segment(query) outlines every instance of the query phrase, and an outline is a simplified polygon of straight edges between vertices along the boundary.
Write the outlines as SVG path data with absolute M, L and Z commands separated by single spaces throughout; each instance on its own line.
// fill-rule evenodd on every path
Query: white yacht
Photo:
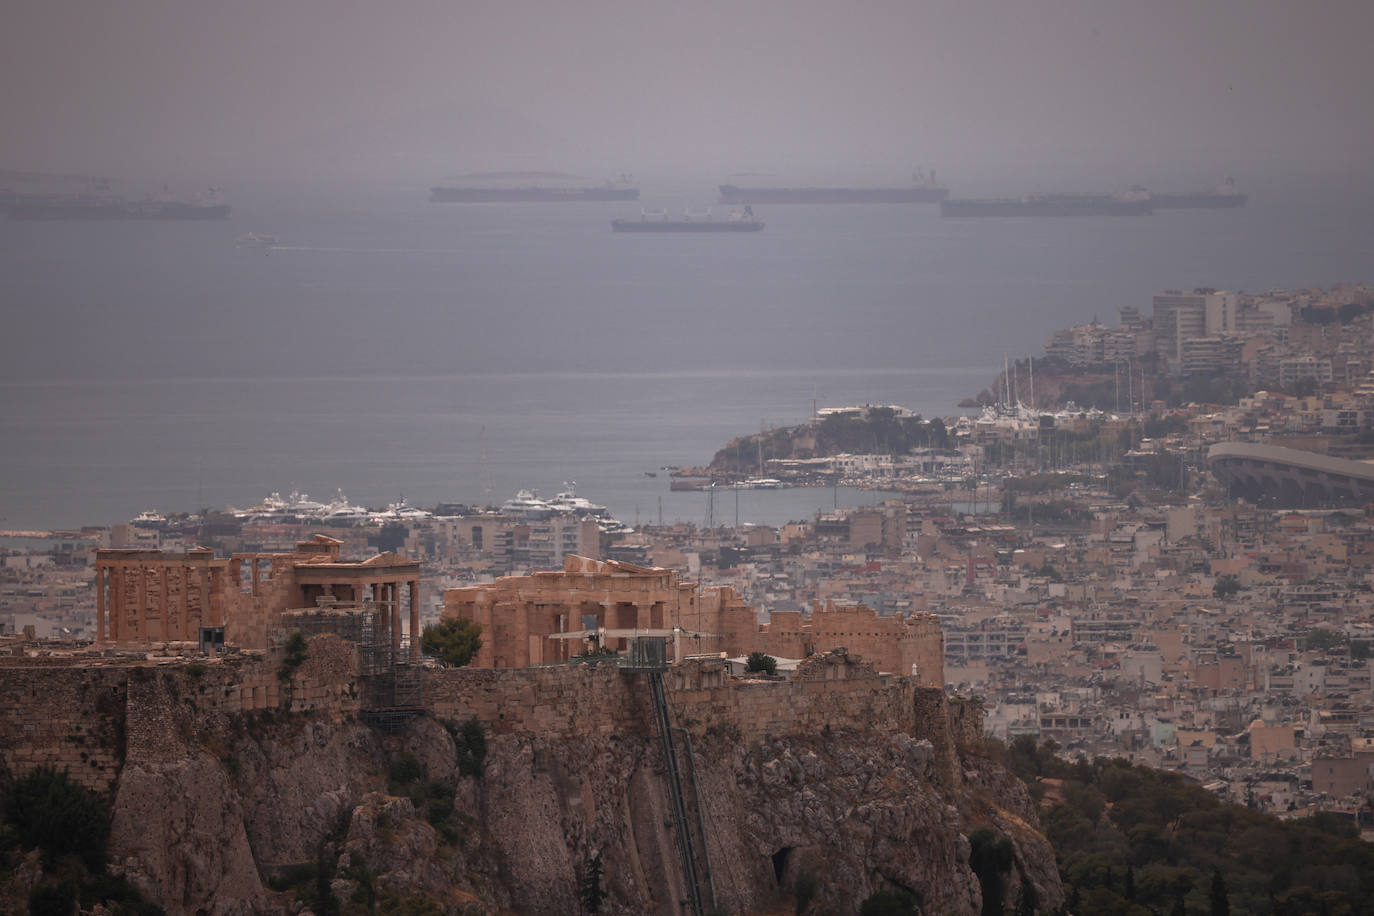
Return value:
M 387 509 L 381 512 L 372 513 L 370 517 L 373 521 L 383 522 L 424 519 L 432 517 L 432 513 L 426 510 L 409 506 L 403 496 L 399 501 L 388 505 Z
M 516 496 L 503 503 L 500 509 L 504 512 L 518 515 L 528 518 L 546 518 L 556 510 L 546 501 L 538 498 L 537 491 L 522 489 L 517 491 Z
M 570 512 L 577 515 L 601 518 L 609 518 L 610 514 L 607 507 L 593 503 L 582 497 L 578 497 L 575 492 L 575 483 L 564 482 L 565 489 L 547 501 L 547 505 L 556 511 L 565 512 Z
M 308 494 L 293 490 L 284 498 L 278 491 L 274 491 L 259 505 L 243 510 L 231 509 L 232 514 L 239 518 L 272 519 L 280 519 L 296 517 L 323 517 L 330 508 L 322 503 L 309 498 Z
M 324 516 L 328 521 L 351 523 L 367 521 L 371 514 L 367 508 L 350 504 L 340 487 L 336 492 L 336 496 L 330 503 Z

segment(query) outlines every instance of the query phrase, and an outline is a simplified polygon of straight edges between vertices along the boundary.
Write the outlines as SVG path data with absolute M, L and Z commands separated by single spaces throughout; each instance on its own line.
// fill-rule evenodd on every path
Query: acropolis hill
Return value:
M 451 592 L 445 602 L 456 615 L 478 608 L 492 636 L 486 661 L 502 646 L 568 645 L 527 628 L 559 604 L 601 617 L 622 655 L 552 664 L 443 668 L 419 660 L 386 578 L 410 569 L 400 556 L 340 565 L 326 540 L 285 555 L 258 558 L 245 592 L 225 567 L 223 588 L 178 557 L 100 552 L 105 638 L 89 648 L 41 649 L 22 643 L 0 659 L 0 686 L 12 701 L 0 711 L 0 775 L 6 786 L 39 764 L 57 765 L 112 805 L 111 866 L 170 914 L 291 912 L 290 876 L 306 866 L 328 870 L 338 900 L 358 899 L 363 881 L 376 898 L 453 913 L 581 913 L 589 862 L 600 856 L 601 913 L 772 912 L 814 877 L 816 912 L 854 912 L 865 897 L 887 887 L 913 892 L 926 912 L 979 913 L 980 884 L 969 866 L 969 834 L 987 826 L 1015 846 L 1009 893 L 1056 904 L 1062 897 L 1052 849 L 1038 830 L 1035 810 L 1021 782 L 980 754 L 983 713 L 977 704 L 950 700 L 910 667 L 940 681 L 938 628 L 913 617 L 914 633 L 881 634 L 860 609 L 831 612 L 835 626 L 784 624 L 755 644 L 767 647 L 811 641 L 814 651 L 786 676 L 733 678 L 720 658 L 672 659 L 673 639 L 611 635 L 643 613 L 649 635 L 681 624 L 662 596 L 675 594 L 693 623 L 716 625 L 739 603 L 728 594 L 702 594 L 666 571 L 569 557 L 566 571 Z M 261 627 L 262 647 L 204 654 L 184 637 L 188 620 L 209 628 Z M 861 624 L 905 670 L 889 674 L 833 638 L 859 639 Z M 377 586 L 377 602 L 341 596 L 343 579 Z M 22 907 L 24 875 L 0 885 L 5 901 Z M 745 628 L 720 627 L 726 640 L 752 640 Z M 303 647 L 289 648 L 294 631 L 308 634 Z M 309 591 L 314 605 L 292 609 Z

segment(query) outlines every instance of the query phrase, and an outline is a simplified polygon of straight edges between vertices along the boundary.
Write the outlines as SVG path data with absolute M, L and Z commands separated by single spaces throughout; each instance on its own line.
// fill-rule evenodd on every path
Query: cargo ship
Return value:
M 1041 217 L 1146 215 L 1153 212 L 1152 198 L 1147 192 L 1132 191 L 1126 194 L 1094 193 L 1058 193 L 1028 196 L 1020 198 L 950 199 L 941 202 L 941 215 L 947 217 L 993 217 L 1012 216 Z
M 432 187 L 428 201 L 435 203 L 479 203 L 622 201 L 638 200 L 640 189 L 617 187 L 609 183 L 600 187 L 565 188 L 531 186 L 491 187 Z
M 751 207 L 746 206 L 743 210 L 732 213 L 726 220 L 713 220 L 709 210 L 703 215 L 686 214 L 680 219 L 669 219 L 666 212 L 657 214 L 642 213 L 639 219 L 617 219 L 611 221 L 612 231 L 619 232 L 759 232 L 766 226 L 764 222 L 756 218 Z
M 1248 195 L 1236 190 L 1233 179 L 1228 177 L 1223 184 L 1211 191 L 1183 192 L 1151 192 L 1151 198 L 1156 209 L 1223 208 L 1232 208 L 1245 206 L 1248 200 Z
M 949 189 L 936 183 L 933 169 L 928 178 L 918 172 L 911 187 L 871 188 L 823 187 L 742 187 L 731 184 L 719 185 L 720 203 L 736 205 L 763 203 L 836 204 L 853 203 L 938 203 L 948 198 Z
M 220 202 L 216 193 L 212 191 L 210 196 L 203 198 L 199 196 L 189 201 L 152 198 L 129 200 L 116 196 L 79 194 L 75 195 L 35 195 L 7 201 L 4 207 L 10 219 L 25 220 L 199 220 L 228 218 L 230 206 Z

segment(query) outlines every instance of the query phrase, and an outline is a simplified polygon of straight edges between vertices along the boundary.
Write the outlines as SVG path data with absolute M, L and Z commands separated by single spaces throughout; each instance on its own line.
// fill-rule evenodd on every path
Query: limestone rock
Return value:
M 119 781 L 111 830 L 112 867 L 173 914 L 202 912 L 224 916 L 262 912 L 266 897 L 244 826 L 240 801 L 219 761 L 205 752 L 191 753 L 181 764 L 156 763 L 127 765 Z
M 333 865 L 331 888 L 344 903 L 368 880 L 377 893 L 398 900 L 423 897 L 449 913 L 580 912 L 579 887 L 600 855 L 604 915 L 674 914 L 686 897 L 677 823 L 667 790 L 667 762 L 648 719 L 595 733 L 491 731 L 481 777 L 459 775 L 453 741 L 442 723 L 421 717 L 398 735 L 382 735 L 355 721 L 278 713 L 198 718 L 164 681 L 149 678 L 139 686 L 139 727 L 116 785 L 111 851 L 116 867 L 172 914 L 300 911 L 300 903 L 265 889 L 259 875 L 322 860 Z M 784 906 L 800 876 L 816 878 L 815 912 L 852 912 L 857 902 L 879 889 L 902 886 L 918 893 L 924 913 L 975 914 L 982 907 L 978 882 L 968 866 L 969 834 L 986 825 L 1012 839 L 1017 863 L 1009 882 L 1013 896 L 1029 880 L 1042 907 L 1063 900 L 1053 852 L 1039 830 L 1036 809 L 1023 785 L 1004 769 L 979 755 L 975 741 L 956 742 L 955 719 L 967 733 L 970 714 L 952 719 L 941 695 L 931 691 L 918 718 L 931 726 L 915 731 L 837 728 L 743 740 L 738 729 L 721 728 L 678 739 L 689 834 L 703 864 L 709 859 L 717 897 L 707 908 L 740 915 Z M 386 794 L 388 763 L 401 753 L 413 754 L 426 776 L 404 789 L 425 804 Z M 432 808 L 434 782 L 454 792 L 453 812 Z

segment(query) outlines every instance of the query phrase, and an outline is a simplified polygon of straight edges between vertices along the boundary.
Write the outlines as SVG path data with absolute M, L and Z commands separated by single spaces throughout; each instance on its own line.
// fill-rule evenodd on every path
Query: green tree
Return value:
M 1214 584 L 1213 589 L 1213 593 L 1215 597 L 1223 599 L 1231 597 L 1238 593 L 1241 588 L 1240 582 L 1236 576 L 1232 575 L 1223 575 L 1218 578 Z
M 306 639 L 299 630 L 292 633 L 284 645 L 284 654 L 281 666 L 278 671 L 278 677 L 284 681 L 288 681 L 294 676 L 295 672 L 306 659 L 308 655 L 308 648 Z
M 601 884 L 603 872 L 602 854 L 598 852 L 587 861 L 579 883 L 579 895 L 584 908 L 588 913 L 598 913 L 605 896 Z
M 1185 415 L 1172 413 L 1161 417 L 1156 414 L 1152 414 L 1144 421 L 1143 432 L 1144 436 L 1151 439 L 1162 438 L 1174 434 L 1180 434 L 1187 431 L 1187 421 Z
M 999 916 L 1003 912 L 1005 892 L 1005 877 L 1014 863 L 1014 848 L 1010 840 L 1005 837 L 1000 837 L 988 828 L 981 828 L 970 835 L 970 867 L 978 877 L 983 897 L 982 916 Z
M 484 729 L 479 719 L 474 715 L 454 731 L 455 753 L 460 776 L 482 776 L 486 751 L 486 738 Z
M 340 909 L 339 901 L 332 890 L 332 880 L 334 876 L 334 858 L 327 843 L 321 842 L 318 848 L 316 866 L 313 911 L 317 916 L 338 916 Z
M 71 916 L 75 909 L 76 901 L 76 890 L 71 881 L 55 885 L 40 884 L 33 889 L 28 900 L 28 911 L 31 916 Z
M 918 916 L 919 912 L 914 896 L 904 891 L 884 889 L 873 893 L 862 902 L 859 911 L 860 916 Z
M 1310 631 L 1304 641 L 1305 649 L 1324 651 L 1346 644 L 1346 636 L 1336 631 L 1319 627 Z
M 930 443 L 933 447 L 940 448 L 949 448 L 948 430 L 940 417 L 934 417 L 927 423 L 927 427 Z
M 400 794 L 399 788 L 425 777 L 425 768 L 413 753 L 405 751 L 389 762 L 388 770 L 388 779 L 390 783 L 394 783 L 398 790 L 391 794 Z
M 1293 381 L 1290 387 L 1290 393 L 1296 397 L 1308 397 L 1316 394 L 1319 389 L 1319 383 L 1313 376 L 1303 376 Z
M 460 667 L 469 664 L 482 645 L 480 624 L 467 620 L 449 617 L 436 624 L 425 627 L 421 639 L 421 646 L 424 654 L 438 658 L 445 666 Z
M 39 848 L 45 868 L 50 869 L 63 857 L 75 854 L 91 872 L 103 871 L 110 825 L 106 807 L 95 795 L 71 779 L 65 770 L 60 771 L 50 766 L 39 766 L 15 783 L 5 797 L 3 807 L 5 819 L 13 828 L 22 847 L 26 849 Z
M 760 651 L 753 651 L 747 656 L 745 670 L 751 673 L 760 672 L 775 676 L 777 664 L 775 658 Z
M 1210 916 L 1229 916 L 1230 910 L 1227 885 L 1219 869 L 1214 869 L 1209 894 Z
M 1021 887 L 1015 912 L 1016 916 L 1035 916 L 1039 908 L 1039 897 L 1034 885 L 1023 872 Z

